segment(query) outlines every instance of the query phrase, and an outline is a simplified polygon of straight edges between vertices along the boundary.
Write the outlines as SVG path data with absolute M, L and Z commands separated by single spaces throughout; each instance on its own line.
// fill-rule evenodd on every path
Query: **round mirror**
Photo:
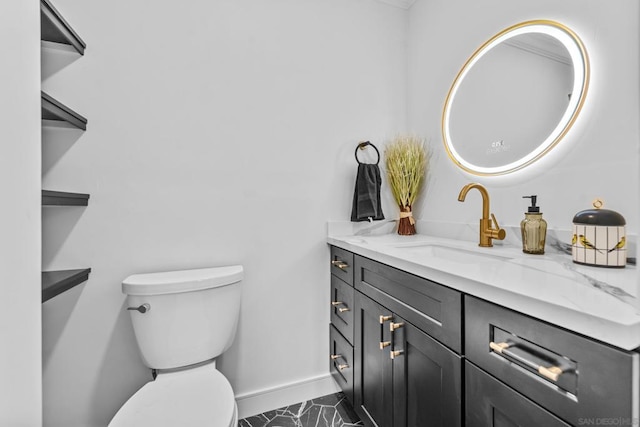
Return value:
M 585 48 L 575 33 L 565 26 L 553 21 L 538 20 L 524 22 L 505 29 L 483 44 L 466 62 L 454 81 L 448 94 L 443 112 L 442 127 L 444 143 L 449 156 L 459 167 L 474 175 L 501 175 L 521 169 L 542 157 L 560 141 L 571 127 L 583 105 L 589 81 L 589 62 Z

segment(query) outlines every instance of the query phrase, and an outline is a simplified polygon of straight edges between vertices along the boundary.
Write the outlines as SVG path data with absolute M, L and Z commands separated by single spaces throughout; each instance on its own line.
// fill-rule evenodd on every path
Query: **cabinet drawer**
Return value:
M 638 354 L 617 349 L 499 306 L 468 296 L 465 300 L 465 346 L 467 359 L 535 402 L 571 424 L 583 424 L 591 420 L 614 419 L 630 419 L 638 416 Z
M 340 333 L 352 344 L 353 340 L 354 293 L 355 289 L 333 275 L 331 277 L 331 322 Z
M 350 252 L 340 248 L 332 246 L 331 249 L 331 273 L 353 287 L 353 265 L 354 255 Z
M 468 362 L 465 362 L 465 378 L 466 402 L 465 417 L 467 426 L 472 427 L 569 427 L 570 426 L 544 409 L 505 385 Z
M 333 377 L 347 397 L 349 401 L 353 404 L 354 400 L 353 389 L 353 348 L 337 330 L 337 329 L 330 324 L 330 371 Z
M 456 291 L 433 282 L 357 255 L 354 257 L 355 267 L 354 276 L 355 288 L 404 318 L 457 353 L 461 354 L 461 312 L 462 294 Z

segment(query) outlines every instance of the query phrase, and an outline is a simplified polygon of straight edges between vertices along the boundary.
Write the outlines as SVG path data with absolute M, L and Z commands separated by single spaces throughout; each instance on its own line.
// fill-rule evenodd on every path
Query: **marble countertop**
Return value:
M 636 267 L 631 265 L 621 269 L 601 268 L 576 264 L 551 232 L 547 237 L 547 244 L 544 255 L 525 255 L 518 241 L 494 242 L 494 248 L 480 248 L 476 242 L 421 234 L 410 236 L 400 236 L 392 232 L 380 234 L 362 232 L 362 225 L 359 229 L 329 224 L 328 243 L 474 296 L 484 299 L 581 334 L 627 350 L 640 348 L 640 303 L 638 299 L 638 277 Z

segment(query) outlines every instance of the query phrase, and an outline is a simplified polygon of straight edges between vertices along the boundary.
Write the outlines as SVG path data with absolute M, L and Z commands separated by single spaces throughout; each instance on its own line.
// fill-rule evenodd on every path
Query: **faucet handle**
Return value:
M 492 225 L 490 229 L 488 230 L 492 239 L 503 240 L 506 236 L 506 231 L 500 227 L 494 214 L 492 213 L 491 212 Z M 495 229 L 494 227 L 495 224 Z

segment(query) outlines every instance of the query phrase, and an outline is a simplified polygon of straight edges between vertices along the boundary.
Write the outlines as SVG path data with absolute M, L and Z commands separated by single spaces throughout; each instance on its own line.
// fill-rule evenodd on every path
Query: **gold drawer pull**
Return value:
M 393 350 L 395 351 L 390 351 L 390 358 L 393 359 L 394 359 L 398 357 L 403 354 L 403 350 Z
M 390 331 L 392 332 L 404 326 L 404 323 L 402 322 L 398 322 L 400 323 L 390 323 Z
M 336 360 L 342 357 L 340 354 L 331 354 L 330 357 L 331 360 Z
M 346 262 L 339 260 L 334 260 L 330 262 L 332 265 L 343 270 L 347 269 L 349 266 Z
M 346 312 L 351 310 L 341 301 L 333 301 L 332 300 L 331 305 L 335 307 L 341 305 L 345 305 L 345 307 L 340 308 L 337 310 L 341 313 Z
M 508 349 L 514 345 L 513 343 L 504 342 L 498 343 L 490 342 L 489 345 L 491 349 L 500 354 L 503 354 L 512 358 L 519 359 L 521 363 L 523 363 L 529 367 L 535 369 L 542 376 L 552 381 L 557 382 L 560 376 L 564 371 L 560 366 L 554 366 L 546 367 L 524 359 L 515 355 L 510 351 Z
M 385 316 L 386 315 L 381 315 L 380 314 L 379 319 L 380 324 L 383 324 L 388 321 L 393 320 L 393 316 L 389 315 Z
M 390 346 L 391 344 L 391 342 L 389 341 L 383 341 L 379 343 L 380 349 L 381 350 L 382 350 L 386 347 Z
M 548 368 L 543 366 L 539 366 L 538 371 L 539 374 L 555 382 L 557 382 L 561 374 L 564 372 L 560 367 L 556 366 L 552 366 Z
M 503 350 L 509 348 L 510 344 L 505 342 L 500 343 L 490 342 L 489 345 L 491 349 L 498 353 L 502 354 Z
M 340 371 L 345 370 L 343 369 L 349 368 L 349 365 L 347 364 L 341 364 L 337 366 Z

